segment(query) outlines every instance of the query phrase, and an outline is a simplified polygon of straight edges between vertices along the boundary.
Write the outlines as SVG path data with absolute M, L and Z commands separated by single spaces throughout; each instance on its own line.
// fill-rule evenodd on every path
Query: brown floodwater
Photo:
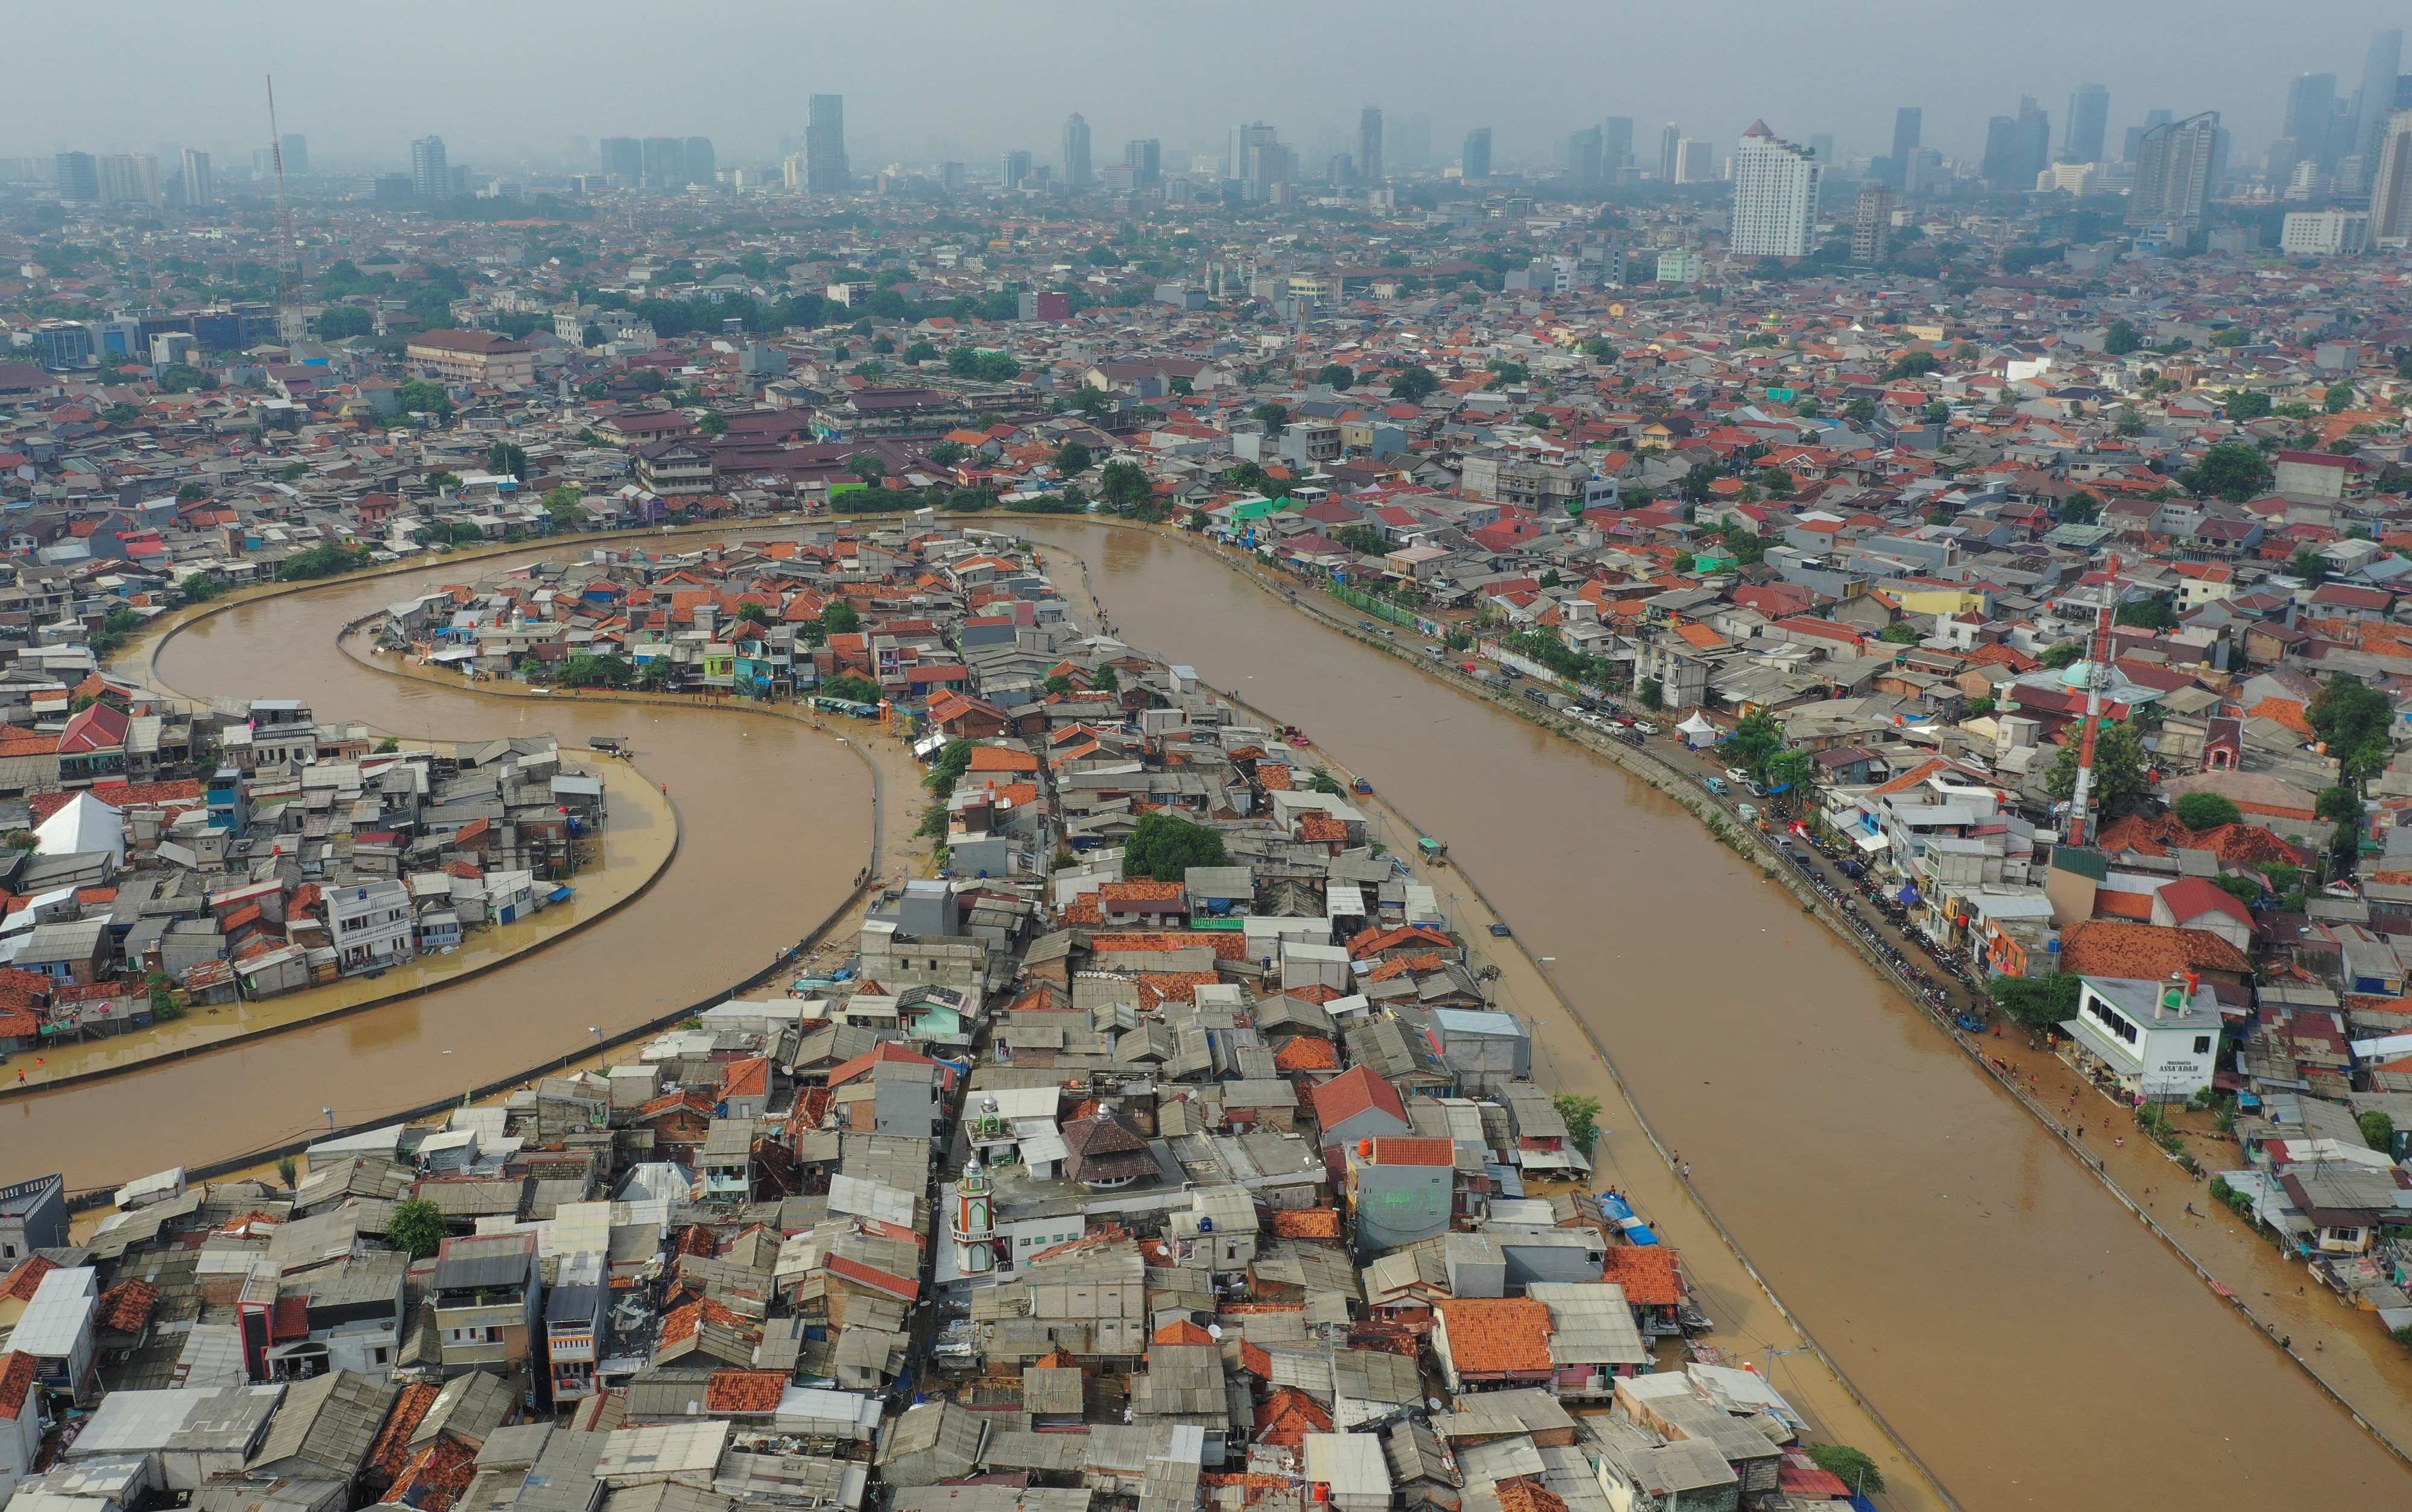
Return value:
M 2241 1496 L 2282 1506 L 2412 1506 L 2412 1475 L 2260 1339 L 1863 963 L 1664 797 L 1608 761 L 1302 618 L 1199 553 L 1161 539 L 1051 521 L 1030 533 L 1085 554 L 1118 634 L 1307 731 L 1441 839 L 1552 966 L 1710 1204 L 1821 1343 L 1967 1507 L 2200 1507 Z M 0 1107 L 1 1175 L 63 1169 L 78 1188 L 255 1150 L 322 1123 L 322 1106 L 353 1124 L 590 1043 L 587 1025 L 614 1029 L 669 1012 L 753 970 L 837 904 L 867 851 L 870 778 L 831 737 L 787 722 L 719 712 L 499 701 L 379 676 L 353 664 L 331 643 L 334 628 L 422 585 L 406 576 L 263 602 L 203 622 L 161 653 L 160 679 L 186 695 L 302 697 L 324 718 L 439 741 L 550 731 L 575 747 L 595 734 L 633 736 L 643 771 L 669 787 L 685 827 L 680 853 L 651 891 L 604 924 L 479 979 L 316 1028 Z M 2264 1262 L 2266 1287 L 2301 1284 L 2273 1255 Z
M 71 1189 L 110 1185 L 176 1164 L 195 1165 L 272 1146 L 326 1123 L 325 1108 L 346 1126 L 383 1117 L 553 1057 L 595 1059 L 594 1027 L 611 1033 L 690 1006 L 764 965 L 842 903 L 869 853 L 873 780 L 862 763 L 830 736 L 791 721 L 726 711 L 500 700 L 380 675 L 354 664 L 334 643 L 337 627 L 412 593 L 463 578 L 434 567 L 428 572 L 348 584 L 233 609 L 176 636 L 158 655 L 159 681 L 185 696 L 301 698 L 324 721 L 352 721 L 410 739 L 471 740 L 549 733 L 580 751 L 593 734 L 630 737 L 640 771 L 669 789 L 684 831 L 678 852 L 652 888 L 609 920 L 465 983 L 263 1041 L 0 1106 L 0 1170 L 22 1174 L 64 1170 Z
M 1311 622 L 1198 551 L 1158 537 L 1049 522 L 1026 533 L 1082 554 L 1116 635 L 1305 731 L 1449 848 L 1579 1006 L 1664 1140 L 1692 1165 L 1695 1183 L 1780 1297 L 1966 1507 L 2200 1507 L 2239 1496 L 2317 1508 L 2412 1506 L 2412 1471 L 2364 1432 L 2175 1257 L 1916 1009 L 1668 798 L 1602 757 Z M 2260 1284 L 2290 1291 L 2305 1278 L 2270 1252 Z

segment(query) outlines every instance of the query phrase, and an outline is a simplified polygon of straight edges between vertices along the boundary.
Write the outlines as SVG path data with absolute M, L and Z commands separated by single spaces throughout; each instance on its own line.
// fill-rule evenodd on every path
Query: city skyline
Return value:
M 1112 13 L 1082 0 L 1060 0 L 1039 52 L 1021 17 L 977 16 L 909 0 L 874 15 L 816 18 L 772 7 L 727 7 L 749 45 L 730 51 L 724 33 L 652 38 L 640 53 L 611 44 L 616 6 L 581 8 L 587 30 L 565 35 L 552 7 L 495 12 L 435 1 L 421 12 L 429 25 L 375 38 L 385 67 L 363 78 L 355 55 L 366 27 L 322 23 L 272 38 L 154 26 L 128 7 L 123 46 L 138 67 L 150 52 L 226 82 L 201 98 L 89 97 L 56 72 L 22 81 L 21 125 L 0 129 L 0 154 L 149 153 L 167 140 L 240 162 L 268 139 L 264 106 L 237 81 L 273 68 L 285 119 L 310 136 L 321 169 L 356 172 L 404 163 L 409 140 L 440 135 L 459 159 L 498 167 L 567 160 L 578 143 L 617 134 L 704 136 L 723 144 L 721 162 L 777 164 L 776 140 L 802 130 L 803 91 L 846 93 L 853 134 L 883 161 L 988 160 L 1020 142 L 1053 142 L 1074 110 L 1108 140 L 1156 138 L 1169 154 L 1211 151 L 1234 119 L 1262 119 L 1302 145 L 1328 131 L 1352 141 L 1364 106 L 1433 115 L 1436 140 L 1492 128 L 1495 167 L 1549 163 L 1568 136 L 1610 117 L 1685 121 L 1685 135 L 1731 145 L 1756 117 L 1795 140 L 1831 136 L 1843 159 L 1885 154 L 1897 106 L 1925 107 L 1924 145 L 1963 159 L 1982 154 L 1988 121 L 2032 95 L 2052 112 L 2091 85 L 2108 90 L 2108 153 L 2155 108 L 2183 116 L 2216 109 L 2244 152 L 2281 137 L 2290 79 L 2334 74 L 2339 95 L 2359 95 L 2372 33 L 2402 22 L 2401 12 L 2375 2 L 2326 6 L 2317 29 L 2290 31 L 2249 51 L 2222 46 L 2241 3 L 2090 7 L 2049 0 L 2007 16 L 1957 20 L 1958 72 L 1939 80 L 1924 49 L 1932 21 L 1919 7 L 1880 0 L 1860 7 L 1847 49 L 1826 23 L 1747 14 L 1767 45 L 1737 60 L 1722 47 L 1743 7 L 1713 3 L 1676 16 L 1638 8 L 1540 5 L 1513 36 L 1463 37 L 1455 27 L 1405 28 L 1380 46 L 1340 45 L 1348 23 L 1337 17 L 1283 17 L 1308 45 L 1256 55 L 1250 28 L 1161 21 L 1141 29 L 1185 59 L 1181 70 L 1129 68 L 1128 28 L 1085 24 Z M 866 89 L 860 81 L 935 37 L 1012 67 L 941 88 Z M 68 47 L 67 16 L 33 14 L 19 23 L 27 53 Z M 688 62 L 714 85 L 687 98 L 660 83 Z M 562 87 L 523 77 L 526 58 L 564 62 Z M 493 44 L 463 52 L 447 17 L 467 22 Z M 1564 41 L 1534 54 L 1531 27 L 1555 28 Z M 855 174 L 877 169 L 861 152 Z

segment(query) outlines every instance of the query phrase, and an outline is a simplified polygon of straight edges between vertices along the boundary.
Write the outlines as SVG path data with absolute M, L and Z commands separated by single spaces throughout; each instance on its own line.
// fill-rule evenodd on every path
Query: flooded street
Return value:
M 1310 623 L 1200 553 L 1148 536 L 1049 522 L 1026 533 L 1085 555 L 1116 633 L 1142 651 L 1196 666 L 1204 681 L 1297 724 L 1451 849 L 1584 1012 L 1664 1139 L 1692 1165 L 1695 1184 L 1787 1304 L 1966 1507 L 2200 1506 L 2239 1495 L 2321 1508 L 2412 1505 L 2412 1471 L 2375 1442 L 2231 1311 L 1921 1017 L 1778 888 L 1707 837 L 1691 815 L 1609 761 Z M 2305 1277 L 2268 1252 L 2262 1286 L 2291 1292 Z
M 2197 1507 L 2236 1497 L 2328 1509 L 2412 1505 L 2412 1475 L 2247 1327 L 1858 958 L 1669 800 L 1606 760 L 1306 621 L 1203 555 L 1166 540 L 1067 522 L 1014 521 L 1030 535 L 1086 555 L 1118 634 L 1306 730 L 1451 849 L 1581 1010 L 1706 1200 L 1810 1330 L 1966 1507 Z M 0 1108 L 11 1171 L 66 1170 L 77 1188 L 237 1153 L 318 1125 L 359 1123 L 550 1056 L 593 1058 L 593 1035 L 671 1011 L 758 967 L 842 899 L 868 846 L 870 778 L 831 737 L 784 721 L 716 711 L 501 701 L 383 677 L 350 663 L 332 643 L 336 626 L 420 588 L 472 576 L 435 569 L 238 608 L 176 638 L 159 657 L 161 681 L 186 695 L 304 698 L 319 716 L 434 740 L 547 732 L 580 749 L 591 734 L 632 737 L 643 772 L 669 787 L 686 828 L 680 853 L 650 892 L 603 925 L 473 982 L 322 1027 Z M 2263 1286 L 2289 1291 L 2304 1278 L 2270 1254 Z M 1615 1163 L 1651 1158 L 1630 1130 L 1610 1138 Z M 1716 1343 L 1749 1355 L 1755 1341 L 1720 1334 Z
M 172 1165 L 223 1159 L 326 1125 L 325 1108 L 345 1126 L 409 1108 L 551 1057 L 595 1059 L 594 1026 L 610 1033 L 685 1006 L 767 963 L 844 900 L 869 847 L 871 780 L 860 762 L 829 736 L 788 721 L 720 711 L 500 700 L 384 677 L 352 663 L 333 642 L 337 627 L 422 587 L 469 580 L 471 570 L 436 568 L 240 606 L 178 635 L 159 654 L 160 681 L 189 697 L 302 698 L 322 721 L 356 721 L 405 738 L 445 740 L 552 733 L 581 754 L 590 735 L 629 736 L 644 775 L 668 786 L 684 829 L 678 854 L 651 889 L 604 923 L 473 980 L 417 999 L 235 1049 L 0 1106 L 0 1143 L 11 1170 L 65 1170 L 71 1189 L 115 1183 Z

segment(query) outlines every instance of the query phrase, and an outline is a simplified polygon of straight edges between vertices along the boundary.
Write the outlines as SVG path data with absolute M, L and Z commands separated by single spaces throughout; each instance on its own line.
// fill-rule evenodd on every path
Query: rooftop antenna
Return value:
M 279 330 L 281 337 L 289 345 L 307 333 L 301 302 L 301 258 L 287 190 L 282 143 L 273 95 L 272 74 L 267 77 L 267 95 L 272 132 L 271 151 L 276 186 L 278 248 L 276 257 L 280 287 Z
M 2110 675 L 2110 634 L 2119 596 L 2120 558 L 2114 551 L 2108 560 L 2096 624 L 2084 658 L 2072 668 L 2067 685 L 2083 687 L 2087 696 L 2078 767 L 2070 799 L 2066 844 L 2082 846 L 2089 838 L 2090 805 L 2096 749 L 2104 699 Z M 2075 674 L 2082 672 L 2081 683 Z

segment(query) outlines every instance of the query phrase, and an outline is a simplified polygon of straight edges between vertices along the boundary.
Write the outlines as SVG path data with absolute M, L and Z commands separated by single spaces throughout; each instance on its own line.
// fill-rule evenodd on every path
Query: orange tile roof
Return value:
M 2252 971 L 2250 959 L 2226 939 L 2209 931 L 2097 919 L 2073 923 L 2062 932 L 2061 971 L 2093 976 L 2160 979 L 2181 970 L 2208 970 L 2241 974 Z
M 1457 1149 L 1453 1140 L 1445 1138 L 1391 1137 L 1372 1139 L 1372 1161 L 1375 1165 L 1454 1167 Z
M 406 1505 L 419 1512 L 449 1512 L 467 1488 L 476 1474 L 476 1449 L 446 1435 L 420 1450 L 379 1504 Z
M 767 1058 L 756 1057 L 728 1064 L 724 1072 L 721 1092 L 723 1098 L 768 1094 L 771 1063 Z
M 1450 1355 L 1459 1371 L 1482 1373 L 1547 1372 L 1553 1367 L 1548 1341 L 1553 1331 L 1549 1308 L 1538 1300 L 1521 1299 L 1455 1299 L 1434 1303 L 1445 1321 Z
M 1507 1478 L 1494 1483 L 1493 1492 L 1502 1512 L 1567 1512 L 1567 1504 L 1558 1496 L 1545 1489 L 1537 1478 L 1528 1475 Z
M 1333 1427 L 1331 1415 L 1302 1391 L 1288 1387 L 1277 1388 L 1256 1411 L 1254 1443 L 1298 1447 L 1307 1433 L 1331 1433 Z
M 122 1332 L 136 1332 L 148 1324 L 160 1295 L 158 1288 L 150 1283 L 137 1279 L 129 1279 L 110 1287 L 100 1296 L 96 1321 L 99 1327 Z M 307 1299 L 297 1299 L 305 1304 Z
M 767 1414 L 776 1411 L 788 1381 L 785 1372 L 773 1370 L 728 1370 L 714 1371 L 708 1384 L 704 1411 L 710 1414 Z
M 31 1394 L 37 1362 L 33 1357 L 21 1351 L 11 1351 L 4 1358 L 0 1358 L 0 1420 L 20 1421 L 22 1412 Z
M 1340 1069 L 1337 1049 L 1328 1041 L 1309 1035 L 1296 1035 L 1282 1043 L 1274 1057 L 1275 1069 L 1284 1072 L 1323 1069 Z
M 1151 1343 L 1160 1344 L 1213 1344 L 1217 1341 L 1204 1329 L 1193 1322 L 1184 1319 L 1168 1325 L 1152 1335 Z
M 1628 1302 L 1637 1305 L 1679 1305 L 1684 1300 L 1676 1252 L 1664 1245 L 1611 1245 L 1606 1255 L 1602 1280 L 1623 1285 Z
M 1105 882 L 1098 889 L 1102 903 L 1152 901 L 1169 902 L 1181 900 L 1186 893 L 1183 883 L 1148 880 Z
M 0 1298 L 30 1302 L 38 1287 L 41 1278 L 51 1270 L 58 1269 L 55 1262 L 36 1255 L 24 1260 L 0 1284 Z
M 1346 841 L 1347 833 L 1346 823 L 1321 811 L 1310 811 L 1301 815 L 1301 838 L 1310 842 L 1328 842 Z
M 1324 1240 L 1337 1240 L 1341 1235 L 1340 1213 L 1332 1208 L 1316 1207 L 1300 1210 L 1275 1210 L 1272 1214 L 1272 1232 L 1279 1237 Z
M 1038 757 L 1034 753 L 1005 747 L 980 745 L 972 747 L 969 771 L 1037 771 L 1039 767 Z

